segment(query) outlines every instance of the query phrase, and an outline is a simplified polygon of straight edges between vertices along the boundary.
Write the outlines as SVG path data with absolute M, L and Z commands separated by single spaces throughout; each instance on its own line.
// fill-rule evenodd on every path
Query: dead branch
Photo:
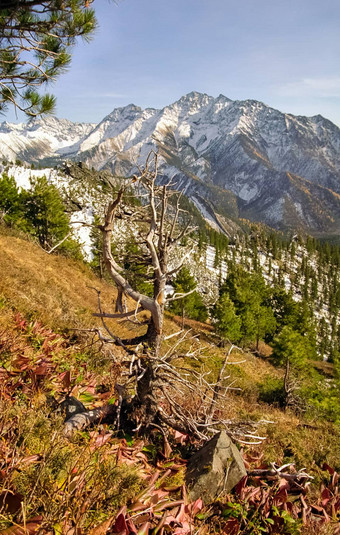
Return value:
M 276 467 L 275 463 L 271 463 L 272 469 L 261 469 L 253 470 L 248 472 L 248 476 L 251 477 L 272 478 L 274 477 L 286 479 L 288 481 L 295 481 L 299 482 L 314 479 L 314 477 L 305 472 L 305 467 L 296 472 L 284 472 L 283 470 L 288 467 L 293 467 L 294 465 L 290 463 L 284 465 L 280 467 Z
M 134 316 L 144 310 L 142 307 L 137 308 L 139 309 L 123 313 L 118 313 L 114 314 L 108 313 L 101 312 L 103 313 L 93 313 L 92 315 L 95 317 L 105 318 L 112 319 L 122 319 Z
M 47 254 L 51 254 L 54 251 L 60 246 L 69 238 L 72 233 L 73 232 L 69 232 L 66 236 L 50 249 L 51 250 L 45 251 Z
M 228 360 L 229 360 L 230 355 L 235 347 L 232 343 L 226 355 L 223 365 L 220 370 L 219 373 L 216 384 L 215 383 L 213 395 L 207 416 L 209 420 L 212 418 L 213 413 L 219 394 L 221 387 L 221 383 L 224 377 L 224 374 Z
M 104 312 L 101 304 L 100 291 L 96 290 L 98 299 L 98 311 L 94 316 L 99 317 L 108 336 L 109 343 L 113 343 L 123 348 L 130 357 L 124 363 L 126 370 L 122 375 L 126 385 L 135 386 L 134 403 L 140 413 L 141 424 L 146 428 L 169 426 L 185 434 L 189 434 L 204 442 L 224 428 L 231 437 L 243 443 L 258 444 L 264 439 L 256 430 L 258 424 L 251 422 L 233 422 L 220 418 L 216 409 L 218 401 L 226 400 L 229 389 L 235 388 L 231 380 L 227 386 L 222 386 L 229 357 L 235 346 L 231 345 L 216 381 L 210 381 L 210 372 L 197 371 L 197 364 L 202 356 L 197 338 L 182 330 L 164 339 L 178 338 L 168 347 L 162 346 L 163 338 L 164 304 L 168 301 L 180 299 L 191 294 L 194 290 L 165 299 L 165 285 L 170 276 L 181 268 L 190 251 L 182 259 L 175 268 L 169 269 L 169 250 L 193 229 L 187 223 L 179 230 L 178 225 L 181 216 L 180 199 L 182 195 L 170 190 L 171 182 L 162 186 L 157 185 L 158 155 L 151 150 L 145 165 L 131 181 L 148 194 L 142 201 L 143 205 L 135 210 L 126 208 L 123 201 L 125 189 L 121 188 L 106 210 L 104 224 L 99 226 L 103 236 L 103 258 L 108 272 L 118 289 L 115 313 Z M 125 271 L 113 255 L 111 242 L 117 219 L 127 219 L 132 223 L 137 220 L 143 222 L 138 240 L 143 246 L 143 255 L 134 256 L 133 261 L 149 266 L 153 285 L 152 298 L 133 288 L 125 276 Z M 129 340 L 123 340 L 114 334 L 105 320 L 110 318 L 119 320 L 138 321 L 137 316 L 142 310 L 150 312 L 147 332 Z M 80 430 L 93 422 L 94 414 L 88 411 L 67 425 Z M 176 200 L 172 222 L 169 222 L 168 210 L 171 205 L 169 198 L 175 194 Z M 135 309 L 131 311 L 124 310 L 124 299 L 130 297 L 135 303 Z M 120 425 L 120 408 L 116 409 L 115 425 Z M 119 408 L 124 398 L 121 391 L 118 406 Z M 105 414 L 106 410 L 102 409 L 97 414 Z M 187 363 L 195 361 L 195 367 Z M 104 338 L 98 329 L 98 336 Z M 131 345 L 138 345 L 134 350 Z
M 114 416 L 117 412 L 117 405 L 107 405 L 102 407 L 101 407 L 74 415 L 65 423 L 63 431 L 64 435 L 68 438 L 71 438 L 75 433 L 77 431 L 83 430 L 91 425 L 100 423 L 110 416 Z
M 171 296 L 171 297 L 166 299 L 166 302 L 170 302 L 176 300 L 182 299 L 186 297 L 196 291 L 196 288 L 193 289 L 185 293 L 176 293 Z

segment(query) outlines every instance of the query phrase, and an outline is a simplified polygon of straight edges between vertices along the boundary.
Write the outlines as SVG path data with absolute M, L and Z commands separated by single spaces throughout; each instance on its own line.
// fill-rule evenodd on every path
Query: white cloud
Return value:
M 322 78 L 305 78 L 292 82 L 288 82 L 277 89 L 278 95 L 286 97 L 300 97 L 304 96 L 324 98 L 340 98 L 340 77 L 326 77 Z

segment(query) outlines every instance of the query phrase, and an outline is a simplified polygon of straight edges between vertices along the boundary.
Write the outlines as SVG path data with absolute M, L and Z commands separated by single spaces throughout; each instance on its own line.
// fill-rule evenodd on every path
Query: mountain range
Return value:
M 162 180 L 172 180 L 196 205 L 205 217 L 221 228 L 227 230 L 226 220 L 240 217 L 262 222 L 279 229 L 305 230 L 316 235 L 340 235 L 340 129 L 330 121 L 319 115 L 307 117 L 283 113 L 255 100 L 233 101 L 222 95 L 216 98 L 193 91 L 161 110 L 151 108 L 143 109 L 132 104 L 114 110 L 98 124 L 74 123 L 65 119 L 50 117 L 18 125 L 5 122 L 0 125 L 0 157 L 6 161 L 22 160 L 26 162 L 48 166 L 59 164 L 66 159 L 81 161 L 98 170 L 107 169 L 120 176 L 128 176 L 138 171 L 138 165 L 143 165 L 150 150 L 157 150 L 161 156 L 159 173 Z

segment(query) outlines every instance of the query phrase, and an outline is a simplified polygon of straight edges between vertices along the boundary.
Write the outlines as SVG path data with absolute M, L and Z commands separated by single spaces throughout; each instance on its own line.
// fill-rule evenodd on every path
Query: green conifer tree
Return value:
M 188 295 L 180 299 L 170 302 L 169 309 L 172 313 L 182 316 L 182 323 L 184 323 L 184 317 L 186 317 L 200 321 L 206 321 L 208 314 L 207 309 L 203 302 L 202 298 L 197 291 L 191 291 L 196 288 L 197 284 L 194 276 L 192 276 L 189 269 L 185 266 L 183 266 L 178 273 L 173 283 L 175 293 L 180 294 L 184 294 L 188 292 L 193 292 Z
M 58 189 L 52 184 L 50 184 L 45 176 L 31 179 L 31 190 L 21 192 L 27 225 L 27 230 L 38 239 L 41 246 L 45 249 L 51 248 L 66 237 L 70 233 L 69 218 L 65 212 L 65 207 Z
M 23 211 L 22 200 L 17 186 L 15 181 L 13 177 L 9 177 L 5 172 L 0 179 L 0 220 L 4 221 L 8 225 L 12 226 L 14 225 L 19 226 L 20 222 L 23 217 Z
M 227 293 L 222 293 L 212 310 L 216 332 L 224 339 L 236 343 L 241 339 L 241 318 L 237 316 L 234 304 Z
M 288 360 L 291 367 L 296 370 L 305 370 L 307 366 L 307 361 L 310 355 L 309 350 L 309 345 L 306 341 L 305 337 L 293 329 L 289 326 L 285 326 L 277 337 L 273 340 L 273 349 L 272 358 L 275 363 L 280 366 L 286 366 Z
M 96 21 L 94 11 L 88 7 L 94 0 L 29 0 L 2 0 L 0 4 L 0 112 L 5 111 L 10 103 L 31 117 L 40 114 L 53 112 L 55 107 L 55 99 L 51 94 L 40 95 L 36 89 L 45 85 L 65 70 L 71 60 L 70 50 L 78 36 L 88 39 L 96 27 Z

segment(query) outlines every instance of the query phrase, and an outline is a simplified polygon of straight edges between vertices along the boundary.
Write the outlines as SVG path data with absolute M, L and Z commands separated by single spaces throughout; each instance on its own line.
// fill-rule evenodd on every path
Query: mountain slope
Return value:
M 18 159 L 28 162 L 36 162 L 48 157 L 55 156 L 64 156 L 77 150 L 80 142 L 96 125 L 84 123 L 74 123 L 65 119 L 58 119 L 53 117 L 49 117 L 44 119 L 35 119 L 23 124 L 16 124 L 4 122 L 0 124 L 0 153 L 2 158 L 10 161 Z
M 115 110 L 96 126 L 63 124 L 54 118 L 51 123 L 40 121 L 38 128 L 25 130 L 23 126 L 2 125 L 0 141 L 7 144 L 20 157 L 30 162 L 50 157 L 62 159 L 66 155 L 97 169 L 110 169 L 114 174 L 124 176 L 132 174 L 143 164 L 150 150 L 157 150 L 162 156 L 160 174 L 166 181 L 170 178 L 193 199 L 199 197 L 208 202 L 216 214 L 238 216 L 262 221 L 277 228 L 297 228 L 317 233 L 340 234 L 340 129 L 319 115 L 309 118 L 285 114 L 254 100 L 232 101 L 221 94 L 216 98 L 203 94 L 192 92 L 161 110 L 148 108 L 144 110 L 132 104 Z M 7 158 L 8 151 L 2 149 L 1 155 Z

